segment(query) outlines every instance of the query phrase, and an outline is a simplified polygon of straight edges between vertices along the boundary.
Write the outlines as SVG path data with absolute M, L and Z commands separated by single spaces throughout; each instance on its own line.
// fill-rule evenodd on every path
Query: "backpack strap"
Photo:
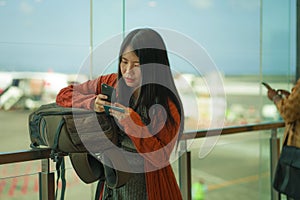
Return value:
M 62 119 L 58 125 L 56 131 L 54 140 L 50 156 L 53 161 L 56 162 L 56 167 L 57 175 L 56 186 L 57 184 L 55 195 L 55 199 L 57 199 L 59 179 L 61 179 L 62 184 L 61 193 L 61 200 L 64 200 L 65 192 L 66 188 L 65 169 L 65 162 L 64 157 L 60 157 L 58 154 L 57 150 L 58 146 L 58 142 L 60 134 L 62 128 L 65 123 L 65 121 L 62 117 Z
M 58 142 L 60 134 L 61 131 L 63 126 L 65 123 L 65 121 L 63 117 L 57 127 L 54 140 L 51 153 L 50 157 L 56 162 L 58 158 L 57 147 L 58 149 Z
M 105 179 L 99 179 L 99 180 L 96 187 L 97 187 L 96 190 L 95 195 L 95 199 L 93 200 L 99 200 L 101 191 L 103 190 Z
M 59 199 L 64 200 L 65 191 L 66 187 L 65 170 L 65 162 L 64 157 L 59 157 L 57 161 L 56 162 L 56 167 L 57 175 L 56 186 L 57 184 L 55 195 L 55 199 L 57 199 L 58 191 L 58 187 L 59 179 L 61 178 L 62 185 L 61 194 L 61 198 Z

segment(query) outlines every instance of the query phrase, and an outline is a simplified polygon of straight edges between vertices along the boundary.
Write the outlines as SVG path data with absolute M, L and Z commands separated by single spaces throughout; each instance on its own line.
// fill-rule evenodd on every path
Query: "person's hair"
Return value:
M 175 122 L 170 111 L 168 101 L 171 100 L 175 105 L 180 115 L 179 134 L 182 135 L 184 120 L 184 116 L 182 103 L 175 85 L 168 58 L 166 47 L 162 38 L 156 31 L 148 28 L 144 29 L 136 29 L 129 33 L 124 39 L 120 49 L 119 57 L 118 78 L 119 81 L 118 99 L 124 104 L 130 105 L 128 98 L 122 98 L 132 93 L 131 89 L 124 82 L 120 68 L 120 64 L 122 59 L 122 56 L 127 47 L 130 47 L 139 59 L 140 67 L 141 67 L 142 81 L 140 92 L 136 105 L 133 109 L 140 111 L 137 107 L 144 106 L 146 109 L 147 113 L 145 117 L 149 120 L 149 109 L 154 104 L 159 104 L 165 108 L 167 115 L 167 126 L 173 126 Z

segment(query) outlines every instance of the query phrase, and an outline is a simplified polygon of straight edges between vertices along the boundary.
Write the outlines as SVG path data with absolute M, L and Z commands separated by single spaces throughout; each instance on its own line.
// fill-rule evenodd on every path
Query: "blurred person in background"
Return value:
M 280 89 L 276 90 L 267 85 L 268 91 L 267 95 L 269 99 L 273 101 L 285 123 L 285 130 L 282 142 L 282 146 L 279 159 L 277 165 L 276 170 L 274 175 L 273 186 L 278 192 L 286 195 L 288 200 L 299 200 L 300 198 L 299 183 L 300 185 L 300 138 L 300 78 L 289 93 L 289 91 Z
M 289 91 L 280 89 L 276 90 L 272 88 L 268 89 L 267 95 L 270 100 L 273 101 L 277 108 L 286 125 L 283 139 L 283 143 L 286 139 L 286 144 L 289 146 L 293 146 L 300 147 L 300 81 L 299 79 L 290 92 Z M 294 124 L 295 121 L 295 127 L 292 127 L 297 131 L 289 133 L 288 135 L 288 131 Z

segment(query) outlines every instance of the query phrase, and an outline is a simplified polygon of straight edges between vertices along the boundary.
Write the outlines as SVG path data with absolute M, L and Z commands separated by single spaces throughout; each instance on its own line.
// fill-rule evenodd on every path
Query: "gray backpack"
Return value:
M 118 149 L 118 133 L 119 129 L 113 118 L 103 113 L 97 113 L 93 111 L 83 109 L 62 107 L 54 103 L 43 105 L 29 115 L 29 133 L 31 141 L 31 148 L 39 148 L 43 146 L 51 148 L 51 158 L 57 162 L 57 171 L 63 174 L 64 166 L 64 159 L 58 155 L 62 153 L 68 155 L 75 171 L 82 181 L 86 183 L 91 183 L 98 181 L 100 186 L 105 181 L 108 186 L 112 188 L 116 188 L 125 184 L 131 175 L 125 171 L 120 171 L 117 165 L 122 165 L 122 168 L 129 168 L 129 163 Z M 108 166 L 96 157 L 101 157 L 102 159 L 109 160 L 112 166 Z M 64 186 L 61 193 L 64 193 Z M 61 177 L 63 181 L 65 178 Z

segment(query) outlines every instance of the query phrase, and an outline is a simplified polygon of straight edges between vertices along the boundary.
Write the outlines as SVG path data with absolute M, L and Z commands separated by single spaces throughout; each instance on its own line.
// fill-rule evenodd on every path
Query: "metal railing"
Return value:
M 37 150 L 29 150 L 14 152 L 4 153 L 0 153 L 0 165 L 29 161 L 37 160 L 41 160 L 41 170 L 39 173 L 39 198 L 42 200 L 51 200 L 55 199 L 55 189 L 54 172 L 51 172 L 50 167 L 50 157 L 51 149 L 39 149 Z M 271 182 L 273 179 L 275 170 L 279 155 L 280 147 L 280 140 L 277 134 L 277 129 L 285 126 L 284 122 L 280 121 L 280 122 L 265 123 L 245 125 L 241 126 L 227 127 L 218 129 L 202 130 L 192 132 L 188 132 L 184 133 L 181 139 L 183 142 L 183 144 L 189 140 L 199 138 L 208 137 L 208 135 L 213 136 L 221 133 L 221 135 L 232 134 L 255 131 L 267 130 L 271 130 L 270 143 L 270 174 Z M 179 160 L 179 182 L 182 194 L 184 199 L 189 200 L 191 199 L 191 153 L 187 150 L 185 145 L 181 145 L 181 150 L 183 153 Z M 279 194 L 271 187 L 270 190 L 272 200 L 279 200 L 280 198 Z
M 284 122 L 280 121 L 280 122 L 265 123 L 257 124 L 250 124 L 241 126 L 227 127 L 220 129 L 203 130 L 194 132 L 184 133 L 181 139 L 184 141 L 190 140 L 190 139 L 206 137 L 218 135 L 221 133 L 221 135 L 241 133 L 244 132 L 258 131 L 267 130 L 271 130 L 270 143 L 270 172 L 271 176 L 270 177 L 272 182 L 274 175 L 274 173 L 279 156 L 280 146 L 280 139 L 277 135 L 277 129 L 285 126 Z M 185 151 L 179 159 L 179 178 L 180 186 L 182 193 L 184 199 L 191 200 L 191 156 L 190 152 L 186 149 L 186 145 L 182 145 L 180 150 Z M 280 198 L 279 194 L 271 187 L 270 189 L 271 195 L 271 200 L 279 200 Z

